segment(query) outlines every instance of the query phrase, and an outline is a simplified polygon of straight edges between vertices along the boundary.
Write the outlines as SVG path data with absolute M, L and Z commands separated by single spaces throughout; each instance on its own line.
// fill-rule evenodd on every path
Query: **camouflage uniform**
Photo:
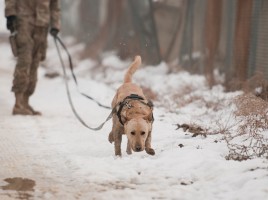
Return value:
M 12 90 L 15 94 L 19 93 L 23 93 L 27 97 L 31 96 L 34 92 L 36 86 L 37 78 L 37 71 L 39 64 L 39 62 L 44 60 L 46 56 L 47 43 L 47 39 L 48 31 L 49 27 L 54 28 L 60 31 L 60 17 L 59 0 L 5 0 L 5 17 L 16 16 L 15 28 L 17 32 L 15 40 L 17 50 L 17 54 L 18 58 L 17 63 L 15 70 Z

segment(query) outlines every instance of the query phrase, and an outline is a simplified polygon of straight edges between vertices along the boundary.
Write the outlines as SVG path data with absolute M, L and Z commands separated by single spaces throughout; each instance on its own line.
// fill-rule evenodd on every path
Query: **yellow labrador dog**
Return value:
M 112 107 L 114 111 L 113 116 L 113 126 L 108 138 L 111 143 L 114 142 L 115 152 L 115 156 L 121 156 L 121 147 L 122 135 L 126 134 L 128 140 L 127 145 L 127 153 L 131 154 L 133 149 L 134 152 L 139 152 L 145 150 L 149 154 L 154 156 L 155 152 L 151 147 L 151 140 L 153 117 L 153 104 L 147 100 L 141 88 L 132 82 L 132 76 L 141 64 L 141 57 L 136 55 L 134 62 L 130 66 L 127 71 L 124 78 L 124 82 L 118 89 L 116 94 L 113 99 L 112 103 Z

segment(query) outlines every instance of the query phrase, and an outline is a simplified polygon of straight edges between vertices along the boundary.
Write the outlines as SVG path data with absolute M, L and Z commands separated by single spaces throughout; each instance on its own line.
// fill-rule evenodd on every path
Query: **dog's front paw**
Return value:
M 122 154 L 121 153 L 121 148 L 116 146 L 115 147 L 115 156 L 120 156 L 120 158 Z
M 150 148 L 146 148 L 145 150 L 147 154 L 151 155 L 155 155 L 155 153 L 154 149 Z
M 118 157 L 122 157 L 122 156 L 121 152 L 115 152 L 115 156 Z

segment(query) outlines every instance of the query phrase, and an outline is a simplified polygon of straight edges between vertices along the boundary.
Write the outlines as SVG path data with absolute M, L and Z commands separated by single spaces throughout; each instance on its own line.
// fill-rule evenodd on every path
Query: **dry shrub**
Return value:
M 199 90 L 198 89 L 194 89 L 191 85 L 186 85 L 178 92 L 174 93 L 171 97 L 172 101 L 176 103 L 176 107 L 179 108 L 186 106 L 192 103 L 197 102 L 208 109 L 210 109 L 214 111 L 217 111 L 223 108 L 224 108 L 225 99 L 221 99 L 217 96 L 216 95 L 211 98 L 208 100 L 205 99 L 204 94 L 196 93 L 195 91 Z
M 221 99 L 217 97 L 216 96 L 212 98 L 209 100 L 203 99 L 205 98 L 201 95 L 190 95 L 188 99 L 187 98 L 185 102 L 186 104 L 186 105 L 193 102 L 197 101 L 201 103 L 202 105 L 208 109 L 210 109 L 216 112 L 217 111 L 218 111 L 224 108 L 225 106 L 225 100 L 227 99 Z
M 181 86 L 180 90 L 177 91 L 172 94 L 171 98 L 173 102 L 176 102 L 176 106 L 179 107 L 179 108 L 184 106 L 190 103 L 190 102 L 188 99 L 186 102 L 185 97 L 185 96 L 190 95 L 194 90 L 192 85 L 186 85 L 182 87 Z
M 174 94 L 172 97 L 173 101 L 176 102 L 176 106 L 179 108 L 183 107 L 190 104 L 194 102 L 201 101 L 203 101 L 204 100 L 202 96 L 198 95 L 191 95 L 193 94 L 183 96 L 179 96 L 179 94 Z
M 209 128 L 204 128 L 196 124 L 181 124 L 183 125 L 177 124 L 177 129 L 183 128 L 184 132 L 188 131 L 196 136 L 198 135 L 205 136 L 219 134 L 223 135 L 223 139 L 226 141 L 229 153 L 226 157 L 227 160 L 232 160 L 241 161 L 258 157 L 262 157 L 268 159 L 268 134 L 265 138 L 264 132 L 268 132 L 268 102 L 265 101 L 251 93 L 247 93 L 242 95 L 237 96 L 233 101 L 237 108 L 237 109 L 234 113 L 230 113 L 230 116 L 224 125 L 221 120 L 215 118 L 215 127 L 210 126 Z
M 259 97 L 264 100 L 267 101 L 268 101 L 268 82 L 267 84 L 265 83 L 264 83 L 259 87 L 260 89 L 260 91 L 256 91 L 255 93 L 257 97 Z
M 267 102 L 262 99 L 257 97 L 251 93 L 248 93 L 237 96 L 234 100 L 234 104 L 235 103 L 237 107 L 237 111 L 235 113 L 236 116 L 244 116 L 244 117 L 252 115 L 260 115 L 262 116 L 267 114 L 268 104 L 268 102 Z
M 266 101 L 268 101 L 268 81 L 264 78 L 263 73 L 261 73 L 257 72 L 256 74 L 245 82 L 243 89 L 246 93 L 250 92 L 255 94 L 257 96 Z
M 186 85 L 175 91 L 170 88 L 166 90 L 169 91 L 173 91 L 172 93 L 164 94 L 160 95 L 162 96 L 157 96 L 158 104 L 164 107 L 167 111 L 172 113 L 177 111 L 176 110 L 175 108 L 180 108 L 188 104 L 187 102 L 189 102 L 188 99 L 186 103 L 185 97 L 190 95 L 194 90 L 192 85 Z M 158 93 L 157 95 L 159 95 Z
M 261 99 L 250 93 L 249 93 L 238 96 L 234 101 L 237 107 L 237 111 L 234 113 L 237 121 L 238 121 L 237 131 L 234 133 L 229 132 L 225 132 L 225 140 L 229 149 L 229 155 L 225 156 L 227 160 L 236 160 L 240 161 L 257 157 L 264 157 L 268 159 L 268 138 L 265 138 L 263 133 L 268 130 L 268 102 Z
M 192 137 L 195 137 L 199 135 L 202 136 L 207 137 L 207 131 L 200 126 L 196 124 L 192 123 L 193 124 L 185 124 L 179 125 L 181 124 L 175 124 L 177 125 L 177 129 L 176 130 L 180 129 L 181 127 L 185 133 L 187 130 L 188 132 L 193 133 Z
M 265 78 L 262 72 L 256 72 L 255 75 L 245 81 L 240 81 L 237 79 L 235 79 L 228 81 L 225 85 L 228 91 L 242 90 L 246 93 L 252 93 L 266 101 L 268 101 L 268 82 Z

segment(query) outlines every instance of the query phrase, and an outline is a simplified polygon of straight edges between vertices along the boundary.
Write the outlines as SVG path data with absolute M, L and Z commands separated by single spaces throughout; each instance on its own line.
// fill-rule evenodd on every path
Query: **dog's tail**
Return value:
M 124 78 L 124 83 L 128 83 L 132 81 L 132 76 L 136 71 L 140 65 L 141 63 L 141 57 L 139 56 L 135 56 L 135 59 L 130 66 L 127 71 Z

